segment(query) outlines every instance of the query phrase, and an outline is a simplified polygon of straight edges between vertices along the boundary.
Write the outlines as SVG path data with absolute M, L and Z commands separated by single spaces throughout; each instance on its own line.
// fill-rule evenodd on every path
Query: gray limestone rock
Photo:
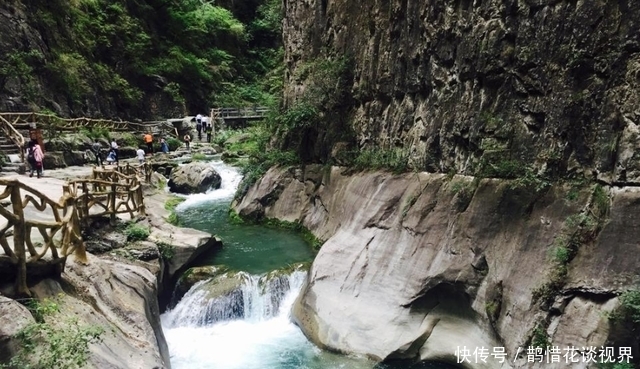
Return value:
M 184 194 L 203 193 L 213 188 L 214 189 L 220 188 L 221 182 L 221 177 L 210 164 L 198 162 L 187 164 L 171 172 L 170 179 L 168 183 L 169 188 L 172 192 Z

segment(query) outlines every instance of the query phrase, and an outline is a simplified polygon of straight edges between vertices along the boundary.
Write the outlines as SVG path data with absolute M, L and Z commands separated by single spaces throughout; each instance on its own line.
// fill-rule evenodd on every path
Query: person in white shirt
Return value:
M 111 147 L 112 153 L 113 151 L 115 158 L 115 162 L 117 166 L 119 163 L 119 147 L 115 139 L 116 138 L 112 138 Z
M 208 125 L 208 117 L 202 117 L 202 131 L 205 132 L 206 132 Z
M 140 148 L 138 148 L 138 150 L 136 152 L 137 157 L 140 164 L 143 164 L 145 161 L 145 154 L 146 154 L 144 150 Z

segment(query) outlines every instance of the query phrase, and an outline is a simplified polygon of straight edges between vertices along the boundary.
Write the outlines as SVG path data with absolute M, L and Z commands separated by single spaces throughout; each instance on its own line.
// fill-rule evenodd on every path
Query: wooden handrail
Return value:
M 15 129 L 15 127 L 8 120 L 1 116 L 0 117 L 0 127 L 6 136 L 18 147 L 20 154 L 21 162 L 24 163 L 24 154 L 25 140 L 21 133 Z
M 0 196 L 0 200 L 11 198 L 11 211 L 0 205 L 0 217 L 5 218 L 7 224 L 0 230 L 0 246 L 4 252 L 0 257 L 0 264 L 7 262 L 15 267 L 17 271 L 15 285 L 17 295 L 31 295 L 27 286 L 27 265 L 37 263 L 55 266 L 58 273 L 62 273 L 67 256 L 74 252 L 80 261 L 86 261 L 86 251 L 82 236 L 82 225 L 87 225 L 91 217 L 109 215 L 113 223 L 118 214 L 128 213 L 133 218 L 136 214 L 145 215 L 144 197 L 138 171 L 144 170 L 144 176 L 150 166 L 127 167 L 134 175 L 127 175 L 115 170 L 104 170 L 94 169 L 93 178 L 69 181 L 63 185 L 63 196 L 56 202 L 43 193 L 17 180 L 0 179 L 0 185 L 5 187 Z M 53 220 L 35 220 L 24 216 L 25 209 L 31 205 L 36 211 L 53 213 Z M 37 229 L 45 242 L 39 253 L 31 238 L 33 229 Z M 47 252 L 51 252 L 51 261 L 41 261 Z M 61 237 L 60 245 L 56 245 L 53 238 L 60 233 Z M 8 238 L 13 238 L 13 248 L 9 244 Z M 90 211 L 95 207 L 99 207 L 97 211 Z M 61 249 L 58 254 L 57 246 Z

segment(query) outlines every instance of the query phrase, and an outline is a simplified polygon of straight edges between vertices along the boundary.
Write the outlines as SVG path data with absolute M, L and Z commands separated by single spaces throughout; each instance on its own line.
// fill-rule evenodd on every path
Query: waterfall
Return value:
M 290 319 L 291 308 L 302 287 L 307 275 L 306 271 L 297 270 L 286 272 L 282 269 L 277 269 L 265 274 L 255 275 L 266 269 L 256 267 L 257 262 L 277 268 L 307 260 L 308 249 L 301 250 L 290 239 L 291 235 L 281 234 L 274 236 L 274 230 L 249 225 L 239 226 L 226 222 L 229 204 L 243 176 L 236 169 L 217 160 L 210 163 L 222 178 L 221 188 L 202 194 L 183 196 L 187 199 L 175 209 L 186 219 L 189 226 L 219 234 L 225 242 L 225 248 L 216 255 L 215 264 L 223 264 L 234 270 L 254 270 L 255 274 L 243 272 L 228 272 L 211 280 L 198 282 L 186 293 L 173 309 L 162 314 L 161 319 L 164 333 L 169 349 L 172 369 L 372 369 L 373 363 L 367 360 L 335 354 L 321 350 L 308 341 L 301 331 Z
M 306 277 L 307 271 L 295 271 L 288 275 L 271 273 L 260 276 L 251 275 L 243 272 L 227 274 L 217 277 L 213 280 L 200 281 L 193 286 L 173 309 L 162 315 L 163 326 L 167 328 L 186 327 L 205 327 L 218 322 L 240 319 L 252 322 L 259 322 L 282 315 L 287 315 Z M 223 280 L 229 278 L 234 278 L 241 281 L 240 287 L 220 296 L 208 297 L 207 283 Z
M 201 193 L 188 195 L 175 194 L 178 196 L 183 197 L 187 200 L 177 206 L 175 210 L 180 211 L 186 209 L 203 202 L 219 201 L 230 202 L 234 195 L 241 181 L 243 176 L 237 168 L 228 165 L 218 158 L 209 163 L 221 177 L 221 185 L 219 189 L 211 189 L 205 193 Z

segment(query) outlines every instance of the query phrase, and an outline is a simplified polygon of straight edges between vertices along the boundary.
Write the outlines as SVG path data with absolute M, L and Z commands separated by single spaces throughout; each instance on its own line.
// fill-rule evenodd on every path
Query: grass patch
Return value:
M 531 346 L 537 347 L 544 348 L 551 346 L 551 343 L 547 334 L 546 330 L 542 324 L 538 324 L 536 328 L 534 329 L 531 341 Z
M 235 210 L 235 209 L 230 208 L 229 211 L 228 216 L 229 214 L 229 222 L 232 224 L 244 224 L 245 222 Z
M 170 212 L 167 218 L 167 222 L 171 224 L 176 226 L 180 226 L 181 224 L 180 220 L 175 210 L 178 205 L 186 200 L 185 198 L 174 196 L 166 200 L 164 207 L 166 210 Z
M 146 227 L 136 224 L 131 224 L 126 228 L 125 232 L 128 241 L 140 241 L 145 240 L 149 237 L 150 233 L 150 228 Z
M 7 365 L 0 365 L 1 368 L 30 368 L 79 369 L 86 365 L 89 355 L 89 344 L 101 341 L 101 336 L 105 329 L 99 326 L 80 325 L 76 318 L 69 318 L 61 320 L 56 316 L 60 310 L 59 301 L 45 298 L 42 302 L 31 299 L 27 305 L 37 321 L 27 325 L 17 333 L 16 337 L 20 344 L 20 349 Z M 59 322 L 62 326 L 54 326 L 44 320 L 48 317 Z
M 172 259 L 175 255 L 176 251 L 174 246 L 170 244 L 163 242 L 158 242 L 157 244 L 159 251 L 160 254 L 163 259 L 168 261 Z
M 178 205 L 186 200 L 185 198 L 179 197 L 174 196 L 166 200 L 165 204 L 164 205 L 165 210 L 170 211 L 175 211 L 175 210 Z
M 357 170 L 365 170 L 369 169 L 376 170 L 389 170 L 396 174 L 402 173 L 410 171 L 409 162 L 409 154 L 407 150 L 398 148 L 396 149 L 367 149 L 356 152 L 346 153 L 347 156 L 344 161 Z M 349 158 L 354 158 L 350 160 Z
M 525 189 L 534 191 L 537 193 L 547 190 L 551 185 L 551 181 L 548 179 L 535 173 L 533 169 L 529 167 L 526 167 L 522 175 L 518 178 L 512 181 L 508 185 L 510 189 Z
M 167 222 L 175 226 L 180 226 L 181 224 L 180 220 L 178 216 L 175 211 L 173 211 L 168 215 L 167 220 Z
M 200 153 L 196 153 L 191 156 L 191 159 L 194 161 L 204 161 L 208 160 L 207 156 L 204 154 Z

